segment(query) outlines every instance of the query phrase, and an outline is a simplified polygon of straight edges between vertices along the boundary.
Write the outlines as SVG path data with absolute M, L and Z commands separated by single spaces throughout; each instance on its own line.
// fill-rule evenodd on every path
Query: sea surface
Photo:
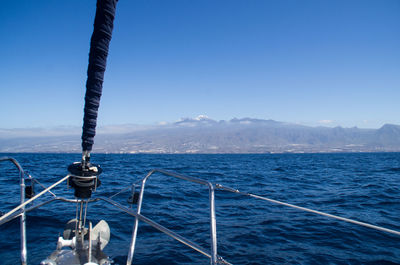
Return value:
M 161 168 L 183 174 L 200 178 L 247 192 L 393 229 L 400 231 L 400 153 L 359 153 L 353 154 L 273 154 L 241 155 L 143 155 L 92 154 L 92 161 L 101 165 L 104 171 L 101 177 L 102 184 L 93 196 L 110 196 L 144 177 L 147 172 L 154 168 Z M 218 254 L 233 264 L 400 264 L 400 237 L 383 232 L 338 221 L 263 201 L 216 190 L 216 203 L 218 246 Z M 210 245 L 209 226 L 208 192 L 205 187 L 158 174 L 151 177 L 146 185 L 142 214 L 156 221 L 208 249 Z M 56 248 L 57 237 L 61 234 L 66 223 L 75 217 L 75 205 L 62 202 L 55 202 L 27 214 L 28 259 L 30 264 L 38 264 Z M 210 264 L 207 258 L 141 222 L 133 264 Z M 88 219 L 94 224 L 103 219 L 109 223 L 111 230 L 111 239 L 104 251 L 118 264 L 125 264 L 129 246 L 134 218 L 123 213 L 104 203 L 99 202 L 88 205 Z M 66 168 L 70 163 L 80 160 L 80 154 L 0 154 L 15 157 L 21 164 L 23 168 L 47 187 L 67 174 Z M 0 211 L 6 212 L 19 203 L 19 180 L 17 170 L 10 162 L 0 162 Z M 19 220 L 15 220 L 0 227 L 0 264 L 7 265 L 19 264 Z M 58 196 L 73 197 L 73 190 L 68 189 L 65 183 L 53 190 Z M 129 191 L 114 196 L 115 200 L 125 205 L 129 196 Z M 35 186 L 37 192 L 41 190 L 40 185 Z

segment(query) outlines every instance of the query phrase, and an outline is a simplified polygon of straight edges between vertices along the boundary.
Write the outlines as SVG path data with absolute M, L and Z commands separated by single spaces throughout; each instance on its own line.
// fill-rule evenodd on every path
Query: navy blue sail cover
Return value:
M 99 105 L 102 92 L 103 81 L 110 40 L 111 40 L 116 6 L 118 0 L 98 0 L 97 5 L 93 33 L 91 39 L 89 58 L 89 63 L 87 72 L 87 76 L 85 101 L 83 125 L 82 142 L 82 151 L 91 151 L 94 142 L 94 138 L 96 131 L 97 118 Z

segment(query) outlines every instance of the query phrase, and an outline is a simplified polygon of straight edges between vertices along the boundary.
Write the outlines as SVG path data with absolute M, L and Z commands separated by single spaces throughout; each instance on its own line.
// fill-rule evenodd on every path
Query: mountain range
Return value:
M 185 118 L 173 123 L 166 123 L 150 126 L 129 125 L 107 126 L 98 128 L 93 151 L 100 153 L 310 153 L 333 152 L 400 152 L 400 125 L 386 124 L 378 129 L 369 129 L 333 127 L 313 127 L 270 120 L 247 118 L 217 121 L 201 115 L 196 118 Z M 81 152 L 80 141 L 81 129 L 76 127 L 60 127 L 52 129 L 33 128 L 29 129 L 0 129 L 0 152 L 40 152 L 77 153 Z

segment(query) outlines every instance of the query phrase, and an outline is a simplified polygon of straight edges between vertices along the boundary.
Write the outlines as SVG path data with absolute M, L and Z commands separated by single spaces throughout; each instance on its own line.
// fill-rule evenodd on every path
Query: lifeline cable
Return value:
M 393 234 L 400 236 L 400 232 L 395 230 L 390 229 L 374 225 L 367 223 L 354 220 L 330 214 L 315 210 L 287 203 L 261 196 L 249 193 L 242 192 L 236 189 L 231 188 L 229 187 L 225 187 L 219 184 L 216 184 L 216 188 L 219 189 L 234 193 L 259 199 L 273 203 L 286 206 L 289 207 L 308 212 L 324 216 L 354 224 L 366 227 L 385 232 Z

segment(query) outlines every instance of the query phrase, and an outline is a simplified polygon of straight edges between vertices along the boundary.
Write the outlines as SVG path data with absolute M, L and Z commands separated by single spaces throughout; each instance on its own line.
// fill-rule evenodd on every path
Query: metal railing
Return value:
M 16 159 L 15 159 L 11 157 L 2 157 L 1 159 L 0 157 L 0 162 L 3 161 L 11 161 L 17 168 L 19 172 L 20 182 L 20 201 L 22 206 L 20 207 L 21 213 L 17 214 L 20 216 L 20 225 L 21 237 L 20 241 L 21 247 L 21 252 L 20 256 L 22 265 L 26 265 L 27 263 L 27 256 L 26 235 L 26 221 L 25 206 L 24 202 L 25 198 L 25 176 L 24 171 L 21 166 Z M 0 222 L 5 219 L 13 213 L 11 213 L 10 212 L 0 217 Z M 18 209 L 14 211 L 14 212 L 18 210 Z
M 141 186 L 136 211 L 121 204 L 111 199 L 129 188 L 125 188 L 110 197 L 100 197 L 87 200 L 86 202 L 92 202 L 103 201 L 134 217 L 135 217 L 132 233 L 131 242 L 127 259 L 127 265 L 131 265 L 135 249 L 139 220 L 148 224 L 163 233 L 173 238 L 209 258 L 212 265 L 219 264 L 230 264 L 217 254 L 217 241 L 216 226 L 215 203 L 215 190 L 217 189 L 266 201 L 277 204 L 320 215 L 338 220 L 347 222 L 400 236 L 400 232 L 395 230 L 390 229 L 351 219 L 338 216 L 276 200 L 269 198 L 245 192 L 218 184 L 213 184 L 205 180 L 182 175 L 159 169 L 153 169 L 141 180 L 136 183 L 141 183 Z M 204 248 L 148 218 L 141 214 L 145 185 L 148 178 L 156 172 L 172 177 L 202 185 L 207 187 L 209 191 L 210 235 L 211 243 L 210 254 Z M 21 265 L 27 265 L 26 236 L 26 229 L 25 225 L 26 217 L 25 213 L 34 210 L 54 201 L 62 201 L 72 203 L 80 203 L 84 200 L 76 199 L 69 199 L 56 196 L 51 190 L 69 178 L 69 174 L 57 182 L 42 191 L 30 199 L 25 202 L 25 193 L 24 172 L 22 168 L 16 160 L 7 156 L 6 158 L 0 158 L 0 161 L 10 160 L 18 168 L 20 176 L 21 200 L 21 204 L 7 213 L 0 217 L 0 225 L 20 216 L 21 242 Z M 47 192 L 51 193 L 54 198 L 29 208 L 24 207 Z
M 216 184 L 216 189 L 218 189 L 238 194 L 258 199 L 280 205 L 292 208 L 303 211 L 312 213 L 323 216 L 342 221 L 350 223 L 380 231 L 390 233 L 395 235 L 400 236 L 400 232 L 395 230 L 382 227 L 363 222 L 327 213 L 315 210 L 308 208 L 295 205 L 265 197 L 249 193 L 242 192 L 238 190 L 218 184 Z
M 144 222 L 178 241 L 202 254 L 210 259 L 210 264 L 214 265 L 219 264 L 230 264 L 217 254 L 217 243 L 215 205 L 215 201 L 214 197 L 215 189 L 213 184 L 204 180 L 192 177 L 177 174 L 159 169 L 153 169 L 140 181 L 141 187 L 136 211 L 124 206 L 113 200 L 111 198 L 120 193 L 119 192 L 109 197 L 101 197 L 90 199 L 86 202 L 92 202 L 103 201 L 108 203 L 128 214 L 135 217 L 132 234 L 131 242 L 127 259 L 127 265 L 132 263 L 136 240 L 139 220 Z M 143 199 L 145 184 L 149 177 L 156 172 L 169 176 L 195 183 L 206 186 L 209 190 L 210 216 L 210 227 L 211 249 L 210 253 L 199 245 L 174 232 L 158 223 L 140 214 Z M 44 189 L 33 197 L 25 201 L 25 195 L 24 172 L 22 168 L 15 159 L 7 157 L 8 158 L 0 158 L 0 161 L 10 160 L 18 167 L 20 173 L 21 199 L 21 203 L 16 207 L 0 217 L 0 225 L 10 221 L 20 216 L 21 220 L 21 265 L 27 265 L 26 230 L 25 224 L 26 218 L 26 213 L 37 209 L 43 206 L 56 201 L 60 201 L 72 203 L 83 203 L 82 199 L 69 199 L 55 195 L 51 190 L 65 181 L 68 180 L 71 175 L 66 176 L 50 186 Z M 54 197 L 29 208 L 24 207 L 42 196 L 48 192 Z
M 164 230 L 166 228 L 160 229 L 160 225 L 155 226 L 155 225 L 148 222 L 148 219 L 146 222 L 154 227 L 167 234 L 184 244 L 210 258 L 210 264 L 214 265 L 218 262 L 224 260 L 217 255 L 217 241 L 216 226 L 215 203 L 215 192 L 214 185 L 210 182 L 200 179 L 192 177 L 181 175 L 175 173 L 160 169 L 152 169 L 141 182 L 141 188 L 139 196 L 135 220 L 133 228 L 132 237 L 129 254 L 128 253 L 127 265 L 130 265 L 132 262 L 134 253 L 137 234 L 138 224 L 139 219 L 145 221 L 144 216 L 140 215 L 143 200 L 143 196 L 146 182 L 150 176 L 157 172 L 162 174 L 205 186 L 209 189 L 210 225 L 211 253 L 209 254 L 196 244 L 187 240 L 184 240 L 181 236 L 177 236 L 171 231 Z

